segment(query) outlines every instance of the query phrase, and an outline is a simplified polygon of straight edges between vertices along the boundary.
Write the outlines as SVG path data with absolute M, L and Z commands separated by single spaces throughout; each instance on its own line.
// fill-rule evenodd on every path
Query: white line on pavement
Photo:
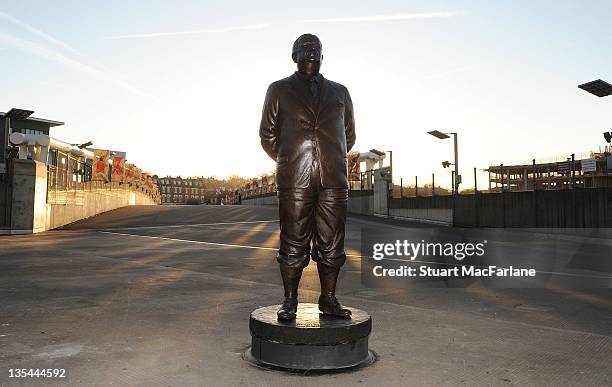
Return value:
M 222 247 L 254 249 L 276 251 L 279 249 L 268 247 L 220 243 L 212 242 L 199 241 L 155 236 L 151 236 L 105 231 L 97 231 L 100 233 L 125 236 L 154 239 L 166 240 L 170 241 L 210 245 Z M 573 273 L 550 271 L 537 270 L 537 273 L 555 275 L 588 278 L 611 279 L 612 277 L 606 276 Z M 385 260 L 406 262 L 414 264 L 417 263 L 424 263 L 438 265 L 445 265 L 460 266 L 460 264 L 444 263 L 416 260 L 393 258 L 385 258 Z M 356 255 L 346 254 L 347 257 L 361 258 L 361 255 Z M 477 267 L 487 267 L 482 265 L 473 265 Z M 369 259 L 373 257 L 365 257 Z
M 279 221 L 277 220 L 263 220 L 259 221 L 250 221 L 228 222 L 209 223 L 191 224 L 163 225 L 151 226 L 124 227 L 107 228 L 104 230 L 134 230 L 147 229 L 170 228 L 176 228 L 191 227 L 206 226 L 229 225 L 249 224 L 266 223 L 274 223 Z
M 212 242 L 198 241 L 182 239 L 164 237 L 154 236 L 150 236 L 133 234 L 123 233 L 108 231 L 97 231 L 101 233 L 115 235 L 136 237 L 152 239 L 166 240 L 170 241 L 191 243 L 200 244 L 211 245 L 223 247 L 229 247 L 244 248 L 253 249 L 272 250 L 276 251 L 278 249 L 269 247 L 257 246 L 253 246 L 232 244 L 218 243 Z
M 166 240 L 170 241 L 200 244 L 210 245 L 224 247 L 255 249 L 268 250 L 276 251 L 279 249 L 270 247 L 258 246 L 254 246 L 233 244 L 229 244 L 212 242 L 198 241 L 183 239 L 172 238 L 155 236 L 150 236 L 134 234 L 122 233 L 110 231 L 98 231 L 99 233 L 115 235 L 136 237 L 154 239 Z M 360 258 L 360 255 L 353 255 L 347 254 L 346 257 L 355 257 Z

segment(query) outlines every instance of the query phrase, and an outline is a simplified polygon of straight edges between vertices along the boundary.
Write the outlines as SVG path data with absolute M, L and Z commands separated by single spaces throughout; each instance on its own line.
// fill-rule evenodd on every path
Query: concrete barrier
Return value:
M 390 208 L 388 214 L 376 214 L 380 216 L 434 224 L 451 225 L 453 220 L 452 209 L 448 208 L 423 208 L 419 209 L 407 208 Z M 375 215 L 374 210 L 374 200 L 375 196 L 373 191 L 350 191 L 347 208 L 348 214 Z M 242 205 L 277 205 L 277 198 L 276 193 L 267 193 L 244 199 L 242 199 Z
M 350 214 L 351 213 L 367 215 L 373 215 L 374 200 L 374 196 L 372 191 L 361 191 L 363 192 L 367 192 L 367 194 L 359 194 L 360 191 L 356 191 L 355 193 L 351 192 L 349 196 L 347 208 L 347 212 Z
M 128 189 L 95 189 L 90 191 L 58 191 L 49 193 L 49 200 L 46 206 L 45 230 L 52 229 L 111 210 L 132 205 L 152 205 L 156 204 L 149 196 L 141 192 L 135 191 Z
M 272 205 L 277 206 L 278 201 L 277 200 L 276 192 L 270 192 L 272 193 L 267 193 L 254 196 L 247 198 L 243 198 L 241 202 L 243 206 L 244 205 L 250 205 L 254 206 L 265 205 Z
M 433 224 L 448 225 L 452 225 L 453 219 L 452 209 L 448 208 L 389 208 L 388 213 L 385 207 L 385 214 L 375 214 L 381 216 Z M 374 207 L 375 197 L 374 191 L 370 190 L 357 190 L 355 191 L 350 191 L 347 207 L 348 214 L 375 215 Z M 267 193 L 248 198 L 242 200 L 242 205 L 277 205 L 277 198 L 276 193 Z
M 347 212 L 368 215 L 373 215 L 373 196 L 372 191 L 355 191 L 350 193 L 348 203 Z M 278 202 L 276 192 L 267 193 L 242 199 L 242 205 L 251 205 L 255 206 L 264 205 L 272 205 L 277 206 Z
M 391 208 L 389 211 L 389 217 L 397 219 L 402 219 L 424 223 L 443 225 L 447 225 L 449 226 L 453 224 L 453 209 L 437 209 L 429 208 L 425 209 Z

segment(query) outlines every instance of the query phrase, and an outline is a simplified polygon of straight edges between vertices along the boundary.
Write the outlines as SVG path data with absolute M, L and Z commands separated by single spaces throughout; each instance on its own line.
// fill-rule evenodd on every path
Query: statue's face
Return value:
M 307 35 L 300 39 L 297 43 L 296 51 L 293 53 L 292 58 L 295 63 L 319 63 L 323 60 L 322 50 L 322 46 L 320 40 L 316 36 L 312 35 Z

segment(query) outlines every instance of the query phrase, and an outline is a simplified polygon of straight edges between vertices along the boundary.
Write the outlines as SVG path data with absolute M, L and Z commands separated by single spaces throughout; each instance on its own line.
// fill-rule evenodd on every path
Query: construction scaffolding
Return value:
M 485 171 L 489 173 L 489 192 L 516 191 L 569 189 L 578 187 L 587 188 L 593 188 L 612 187 L 612 157 L 608 146 L 604 152 L 591 152 L 587 154 L 581 154 L 580 160 L 574 154 L 561 161 L 536 162 L 535 158 L 531 163 L 508 165 L 501 164 L 489 166 Z

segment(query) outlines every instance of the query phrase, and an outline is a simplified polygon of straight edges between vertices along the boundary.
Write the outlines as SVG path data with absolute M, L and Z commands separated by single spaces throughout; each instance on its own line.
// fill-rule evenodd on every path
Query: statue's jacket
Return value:
M 268 155 L 277 162 L 276 173 L 277 186 L 281 189 L 290 188 L 306 188 L 310 185 L 311 169 L 315 161 L 319 161 L 321 184 L 322 188 L 347 188 L 347 154 L 355 142 L 355 126 L 352 103 L 347 87 L 321 77 L 319 99 L 314 98 L 304 81 L 294 74 L 286 78 L 272 83 L 266 93 L 260 128 L 261 145 Z

